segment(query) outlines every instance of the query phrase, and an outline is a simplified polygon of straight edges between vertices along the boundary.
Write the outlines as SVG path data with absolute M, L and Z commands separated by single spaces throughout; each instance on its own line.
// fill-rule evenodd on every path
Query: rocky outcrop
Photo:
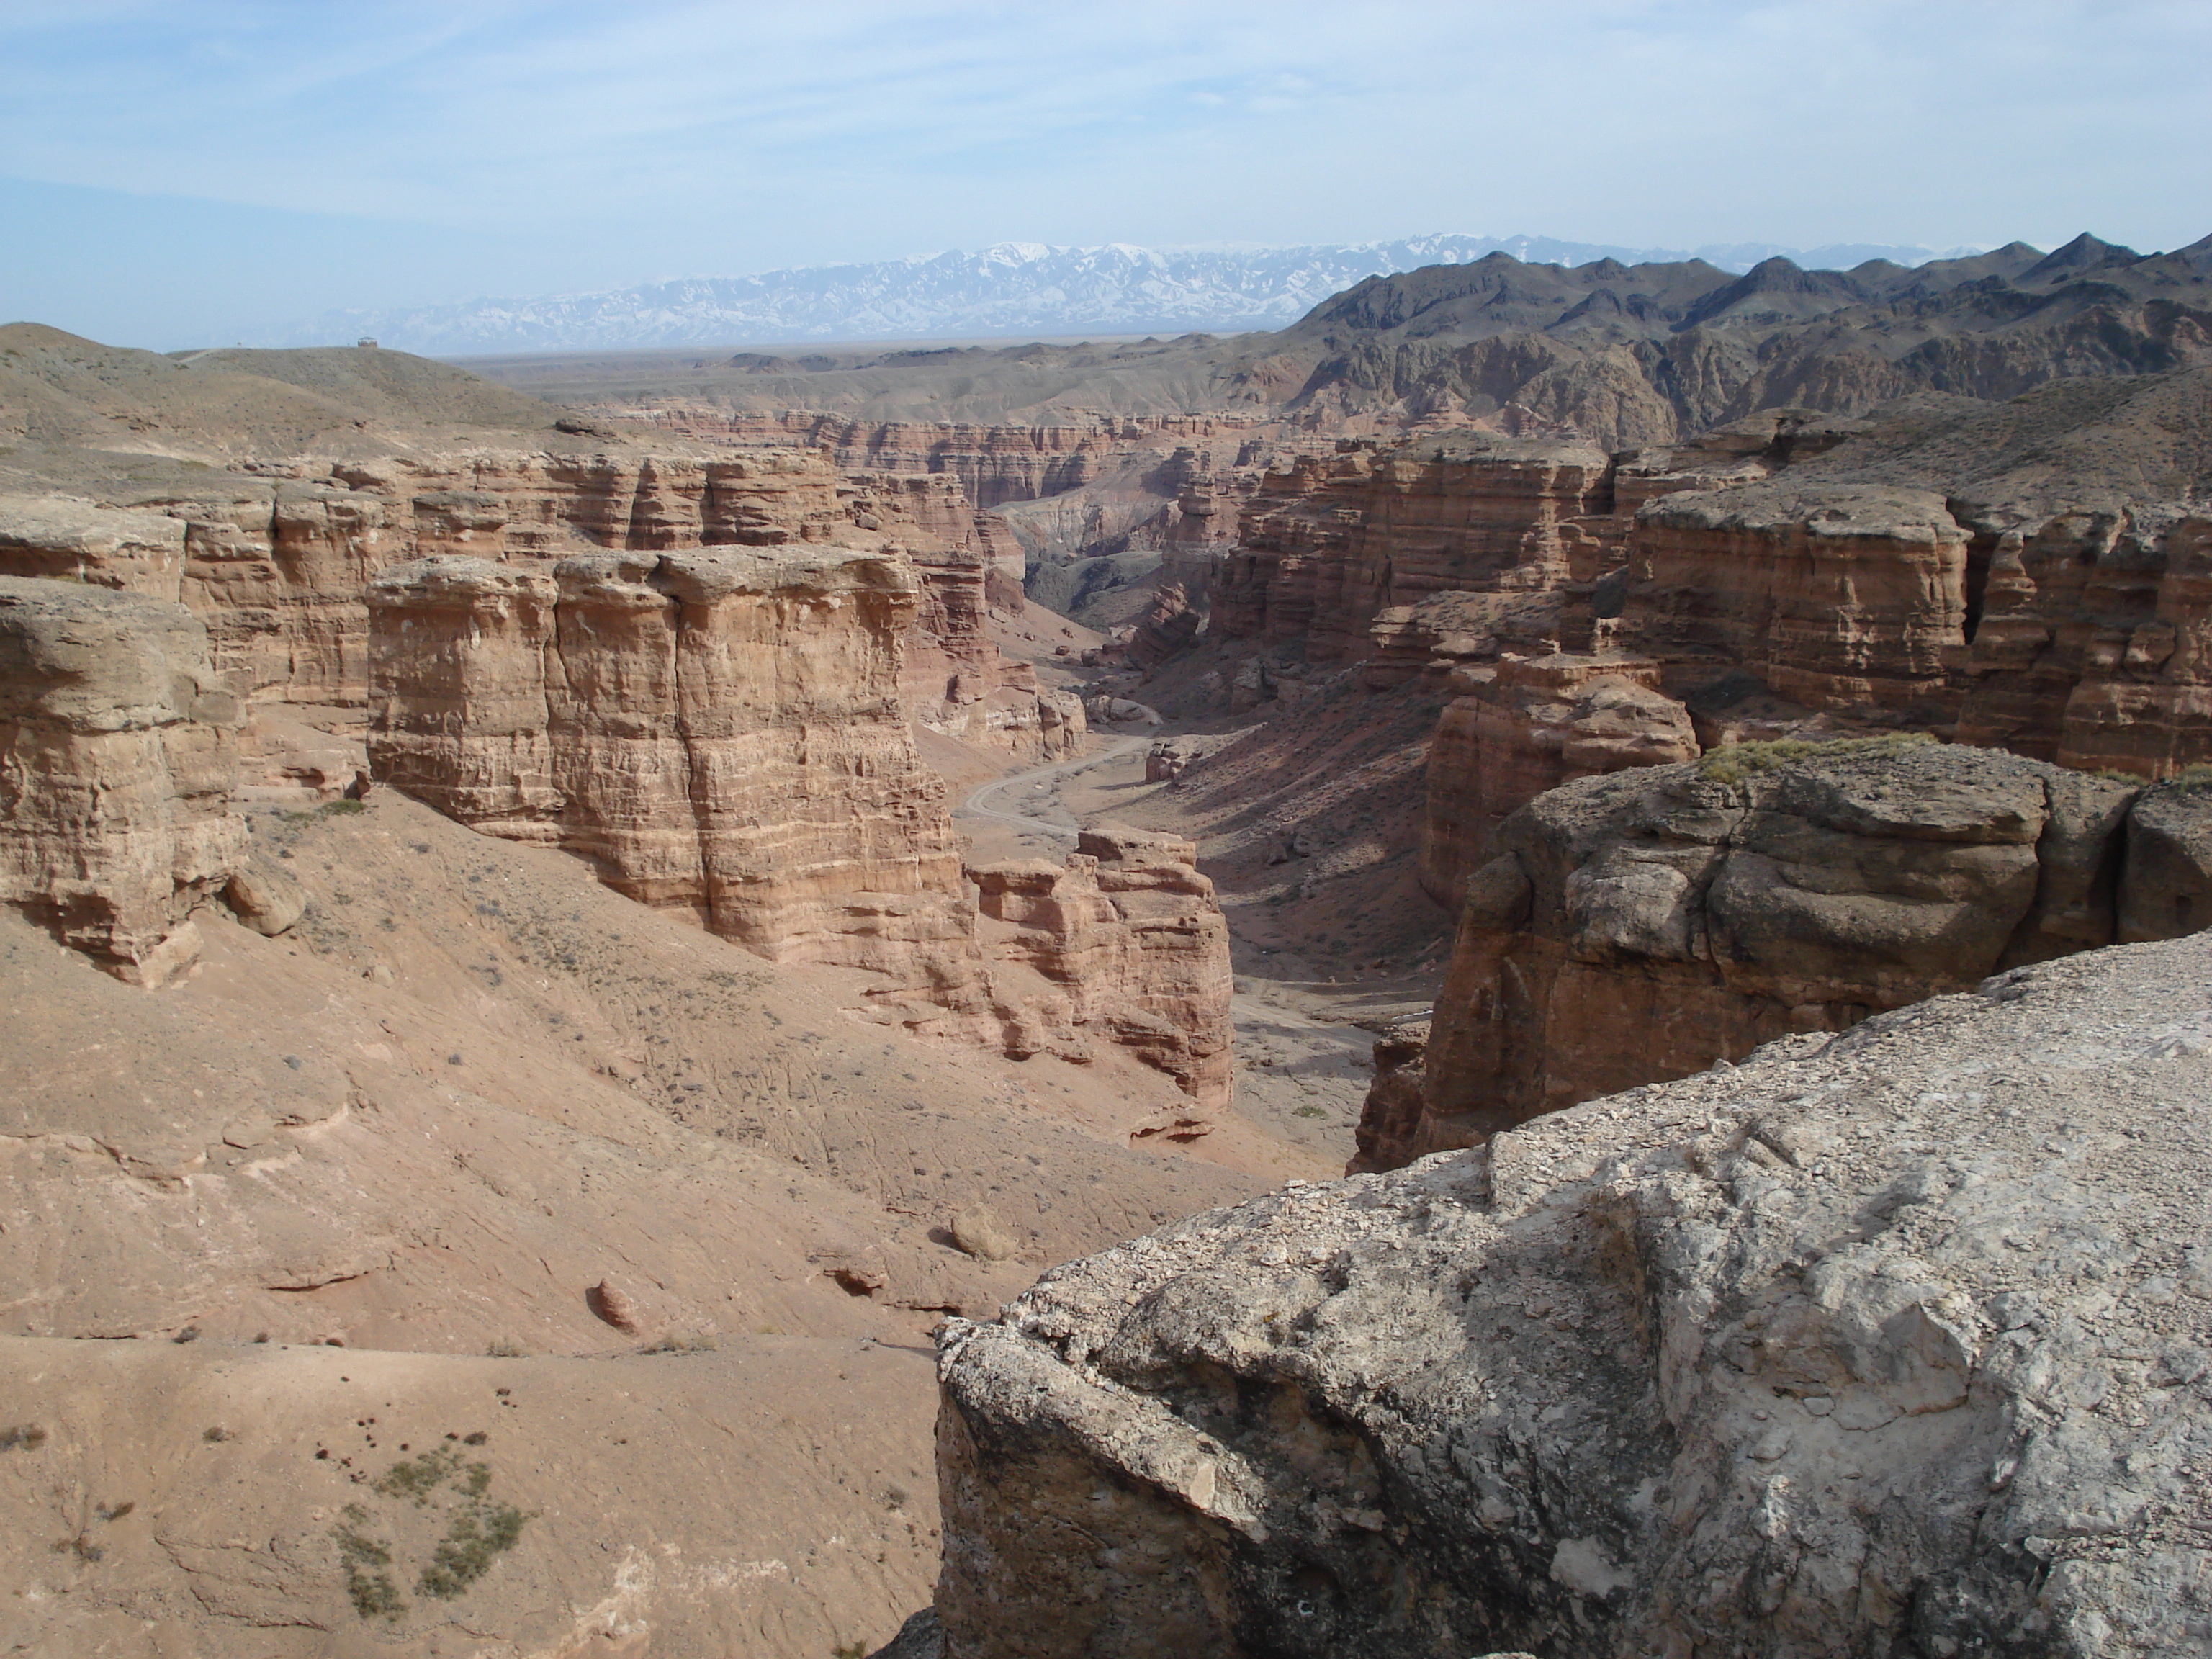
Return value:
M 1188 647 L 1198 636 L 1206 619 L 1194 605 L 1183 583 L 1168 580 L 1155 586 L 1153 600 L 1137 620 L 1134 631 L 1121 652 L 1121 660 L 1133 668 L 1148 671 L 1158 666 Z
M 1609 562 L 1605 533 L 1612 511 L 1607 454 L 1582 444 L 1469 431 L 1419 440 L 1379 453 L 1371 441 L 1346 441 L 1334 458 L 1302 457 L 1287 473 L 1271 474 L 1243 514 L 1240 546 L 1225 557 L 1213 591 L 1213 629 L 1222 637 L 1279 641 L 1303 632 L 1312 660 L 1357 660 L 1374 649 L 1368 631 L 1380 612 L 1443 592 L 1533 592 L 1594 584 Z
M 1700 751 L 1688 711 L 1658 691 L 1659 665 L 1623 655 L 1549 655 L 1531 659 L 1500 659 L 1494 667 L 1457 670 L 1450 684 L 1458 695 L 1442 714 L 1430 751 L 1420 872 L 1424 890 L 1446 909 L 1456 909 L 1468 875 L 1486 858 L 1490 838 L 1507 814 L 1549 789 L 1577 778 L 1692 759 Z
M 1233 1085 L 1229 930 L 1209 878 L 1196 871 L 1196 844 L 1176 836 L 1111 825 L 1082 832 L 1065 865 L 1025 860 L 971 866 L 966 872 L 980 892 L 981 944 L 990 962 L 993 1003 L 1004 1024 L 1006 1051 L 1017 1055 L 1048 1051 L 1077 1060 L 1090 1059 L 1095 1038 L 1118 1044 L 1173 1078 L 1200 1110 L 1158 1127 L 1167 1139 L 1188 1139 L 1209 1131 L 1212 1116 L 1228 1107 Z M 1026 971 L 1035 983 L 1006 970 L 1007 963 Z
M 0 495 L 0 573 L 13 576 L 54 578 L 176 602 L 181 599 L 186 538 L 184 526 L 165 514 L 105 507 L 70 496 Z
M 951 1322 L 940 1338 L 939 1461 L 946 1553 L 935 1601 L 949 1659 L 1257 1654 L 1351 1659 L 1516 1650 L 1575 1659 L 1633 1653 L 2161 1656 L 2193 1651 L 2212 1616 L 2212 1493 L 2198 1471 L 2211 1442 L 2212 1255 L 2203 1234 L 2212 946 L 2201 938 L 2033 966 L 1847 1033 L 1778 1041 L 1740 1066 L 1593 1103 L 1393 1175 L 1302 1187 L 1205 1215 L 1052 1273 L 990 1324 Z
M 945 987 L 972 976 L 973 954 L 942 782 L 921 766 L 898 701 L 900 642 L 917 609 L 920 586 L 905 562 L 872 555 L 790 547 L 571 558 L 544 574 L 445 556 L 394 567 L 369 585 L 373 659 L 369 755 L 375 776 L 488 833 L 558 845 L 588 858 L 609 884 L 641 902 L 691 911 L 707 928 L 773 959 L 836 963 L 878 969 L 900 986 Z
M 2212 797 L 2186 786 L 2138 787 L 1984 750 L 1880 738 L 1824 746 L 1745 745 L 1713 751 L 1701 763 L 1591 777 L 1540 795 L 1499 828 L 1497 856 L 1473 874 L 1427 1053 L 1418 1108 L 1377 1096 L 1362 1118 L 1357 1168 L 1388 1169 L 1601 1094 L 1698 1071 L 1791 1033 L 1839 1031 L 1878 1012 L 1966 987 L 2004 969 L 2115 942 L 2125 914 L 2134 938 L 2170 938 L 2209 919 L 2203 853 Z
M 205 629 L 176 605 L 84 583 L 0 577 L 0 899 L 16 905 L 120 978 L 152 987 L 165 983 L 191 965 L 199 945 L 191 912 L 219 895 L 244 862 L 246 827 L 233 807 L 242 709 L 210 671 Z

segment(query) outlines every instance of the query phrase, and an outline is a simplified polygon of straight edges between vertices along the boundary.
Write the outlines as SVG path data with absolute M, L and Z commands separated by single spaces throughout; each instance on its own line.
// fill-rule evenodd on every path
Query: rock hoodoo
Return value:
M 2192 1651 L 2207 1624 L 2212 1248 L 2204 1234 L 2212 946 L 2201 938 L 2050 962 L 1854 1029 L 1776 1042 L 1737 1067 L 1592 1103 L 1398 1173 L 1301 1188 L 1206 1214 L 1049 1273 L 993 1325 L 951 1322 L 941 1339 L 939 1454 L 946 1550 L 936 1599 L 948 1659 L 1256 1653 L 1346 1659 L 1516 1650 L 1585 1659 L 1627 1652 L 2163 1655 Z
M 218 896 L 244 863 L 246 827 L 233 808 L 242 709 L 210 671 L 205 629 L 176 605 L 82 583 L 0 577 L 0 898 L 16 905 L 125 980 L 156 987 L 191 965 L 199 945 L 191 911 Z
M 1228 928 L 1209 879 L 1196 870 L 1196 845 L 1178 837 L 1110 825 L 1083 832 L 1065 866 L 1027 860 L 969 867 L 967 873 L 980 890 L 982 948 L 993 962 L 993 1000 L 1006 1021 L 1006 1048 L 1013 1054 L 1048 1050 L 1084 1058 L 1094 1036 L 1131 1048 L 1151 1065 L 1171 1075 L 1203 1112 L 1163 1127 L 1170 1139 L 1188 1139 L 1207 1131 L 1210 1114 L 1227 1108 L 1232 1088 L 1231 970 Z M 1032 988 L 1006 970 L 1011 963 L 1043 981 Z
M 1395 1081 L 1372 1094 L 1360 1128 L 1358 1169 L 1388 1169 L 1601 1094 L 1702 1070 L 1790 1033 L 1843 1030 L 1874 1012 L 1967 987 L 2003 969 L 2130 939 L 2172 939 L 2212 914 L 2212 865 L 2203 860 L 2212 796 L 2186 785 L 2142 787 L 1966 746 L 1880 738 L 1824 745 L 1723 747 L 1698 763 L 1595 776 L 1542 794 L 1504 823 L 1494 858 L 1474 873 L 1416 1092 Z

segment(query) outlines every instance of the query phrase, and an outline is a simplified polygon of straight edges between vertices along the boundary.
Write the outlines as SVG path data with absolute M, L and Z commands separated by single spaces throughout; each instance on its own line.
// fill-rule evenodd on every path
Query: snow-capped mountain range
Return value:
M 1875 257 L 1908 264 L 1981 251 L 1844 245 L 1802 251 L 1761 244 L 1711 246 L 1692 250 L 1639 249 L 1530 238 L 1438 234 L 1364 244 L 1230 250 L 1156 250 L 1121 244 L 1074 248 L 1024 243 L 877 263 L 791 269 L 740 277 L 684 279 L 598 293 L 529 298 L 486 298 L 441 306 L 331 313 L 298 325 L 269 331 L 251 343 L 271 347 L 346 343 L 366 335 L 389 347 L 434 356 L 910 338 L 951 339 L 1079 333 L 1127 334 L 1279 329 L 1360 279 L 1438 264 L 1466 264 L 1499 251 L 1527 262 L 1578 265 L 1612 257 L 1626 264 L 1699 258 L 1738 273 L 1778 254 L 1809 268 L 1843 269 Z

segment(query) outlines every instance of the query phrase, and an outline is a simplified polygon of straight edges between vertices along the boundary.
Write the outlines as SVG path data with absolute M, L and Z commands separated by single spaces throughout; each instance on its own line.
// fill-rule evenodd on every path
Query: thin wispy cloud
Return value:
M 2211 229 L 2212 9 L 2196 3 L 1855 0 L 1551 0 L 1551 3 L 1128 3 L 1109 8 L 859 0 L 812 6 L 511 0 L 337 6 L 286 0 L 30 3 L 0 9 L 0 170 L 52 214 L 58 188 L 207 204 L 208 247 L 181 247 L 160 305 L 221 318 L 230 211 L 307 215 L 273 268 L 238 274 L 258 309 L 280 276 L 301 286 L 295 309 L 561 289 L 981 246 L 995 240 L 1317 243 L 1447 229 L 1634 243 L 2051 240 L 2086 228 L 2142 246 L 2170 246 Z M 43 264 L 19 249 L 0 268 L 0 295 L 23 310 L 50 268 L 57 294 L 91 292 L 72 265 L 136 248 L 124 207 L 88 192 L 64 210 Z

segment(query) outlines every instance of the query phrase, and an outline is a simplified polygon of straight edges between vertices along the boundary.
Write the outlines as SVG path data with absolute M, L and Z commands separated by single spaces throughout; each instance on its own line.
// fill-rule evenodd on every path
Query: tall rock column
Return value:
M 233 808 L 242 708 L 210 671 L 205 629 L 179 605 L 75 583 L 0 577 L 0 898 L 20 906 L 124 980 L 158 986 L 190 965 L 199 945 L 190 912 L 222 890 L 244 860 L 245 827 Z

